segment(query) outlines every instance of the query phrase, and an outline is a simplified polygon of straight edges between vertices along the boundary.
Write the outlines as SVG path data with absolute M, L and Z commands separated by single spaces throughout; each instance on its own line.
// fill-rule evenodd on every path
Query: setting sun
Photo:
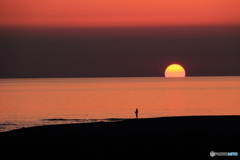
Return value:
M 185 73 L 186 74 L 184 69 L 181 65 L 175 64 L 171 64 L 173 65 L 170 65 L 166 68 L 165 73 L 165 77 L 185 77 Z

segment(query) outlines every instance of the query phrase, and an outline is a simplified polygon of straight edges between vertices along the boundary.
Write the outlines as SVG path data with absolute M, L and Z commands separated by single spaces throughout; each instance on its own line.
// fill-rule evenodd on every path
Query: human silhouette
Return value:
M 138 109 L 136 109 L 135 114 L 136 114 L 136 118 L 138 118 Z

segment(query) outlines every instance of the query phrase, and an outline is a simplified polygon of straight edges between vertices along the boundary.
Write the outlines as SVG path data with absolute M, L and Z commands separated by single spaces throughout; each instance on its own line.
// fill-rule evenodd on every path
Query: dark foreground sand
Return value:
M 9 158 L 21 158 L 19 157 L 34 159 L 40 158 L 47 159 L 68 159 L 72 157 L 79 159 L 97 159 L 104 158 L 117 159 L 121 158 L 128 159 L 148 159 L 153 158 L 157 159 L 170 158 L 179 158 L 184 157 L 193 159 L 198 158 L 210 158 L 210 151 L 221 152 L 238 152 L 240 155 L 240 116 L 192 116 L 190 117 L 168 117 L 160 118 L 138 119 L 131 119 L 118 122 L 103 122 L 79 124 L 56 125 L 36 127 L 27 128 L 1 133 L 0 132 L 1 153 L 0 157 Z

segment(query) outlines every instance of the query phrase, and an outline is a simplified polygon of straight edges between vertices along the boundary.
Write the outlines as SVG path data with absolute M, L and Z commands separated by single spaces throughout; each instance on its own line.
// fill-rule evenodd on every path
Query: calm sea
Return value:
M 117 120 L 131 118 L 135 118 L 134 112 L 137 107 L 139 111 L 139 118 L 175 116 L 210 115 L 240 115 L 240 77 L 192 77 L 178 78 L 148 77 L 142 78 L 76 78 L 28 79 L 0 79 L 0 131 L 2 132 L 18 128 L 51 124 L 76 123 Z

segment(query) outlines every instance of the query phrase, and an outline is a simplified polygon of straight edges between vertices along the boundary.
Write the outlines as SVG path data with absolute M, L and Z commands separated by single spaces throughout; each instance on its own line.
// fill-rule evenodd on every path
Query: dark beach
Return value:
M 106 158 L 116 159 L 121 158 L 127 159 L 132 158 L 158 159 L 169 158 L 189 158 L 193 159 L 198 158 L 210 158 L 210 151 L 221 152 L 236 152 L 240 153 L 240 116 L 187 116 L 185 117 L 170 117 L 139 119 L 131 119 L 115 122 L 103 122 L 76 124 L 52 125 L 26 128 L 0 133 L 1 151 L 1 157 L 8 158 L 29 158 L 33 159 L 40 158 L 48 159 L 53 158 L 58 158 L 62 159 L 72 157 L 76 157 L 77 159 Z

